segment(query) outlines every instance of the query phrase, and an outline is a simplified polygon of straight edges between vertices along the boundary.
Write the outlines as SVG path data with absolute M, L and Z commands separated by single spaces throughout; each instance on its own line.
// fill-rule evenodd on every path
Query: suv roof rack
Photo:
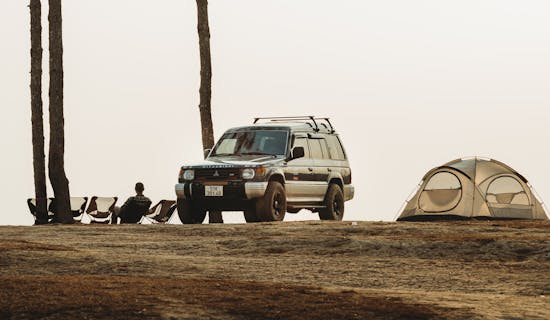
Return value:
M 254 118 L 254 124 L 258 123 L 259 120 L 267 120 L 270 122 L 278 122 L 297 121 L 301 121 L 311 126 L 315 132 L 320 132 L 320 124 L 324 127 L 331 133 L 335 133 L 335 130 L 329 118 L 325 117 L 305 116 L 297 116 L 295 117 L 258 117 Z M 318 122 L 322 120 L 324 122 Z

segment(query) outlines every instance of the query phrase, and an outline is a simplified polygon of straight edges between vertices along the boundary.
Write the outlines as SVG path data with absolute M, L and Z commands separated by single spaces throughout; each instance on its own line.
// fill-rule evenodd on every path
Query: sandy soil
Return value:
M 550 319 L 550 222 L 490 222 L 386 223 L 360 222 L 357 226 L 350 223 L 302 222 L 242 225 L 162 225 L 124 226 L 90 225 L 22 227 L 0 227 L 0 319 L 327 319 Z

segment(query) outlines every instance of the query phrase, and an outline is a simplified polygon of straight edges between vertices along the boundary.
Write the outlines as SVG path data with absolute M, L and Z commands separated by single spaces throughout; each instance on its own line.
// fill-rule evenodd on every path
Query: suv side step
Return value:
M 287 207 L 291 209 L 300 209 L 304 208 L 306 209 L 311 208 L 316 209 L 321 208 L 325 208 L 326 206 L 316 203 L 296 203 L 294 204 L 287 204 Z

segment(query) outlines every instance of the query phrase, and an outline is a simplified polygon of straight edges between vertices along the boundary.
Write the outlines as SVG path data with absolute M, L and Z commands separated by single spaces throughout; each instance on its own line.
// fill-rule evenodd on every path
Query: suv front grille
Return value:
M 219 169 L 200 169 L 195 171 L 195 179 L 200 180 L 229 180 L 238 179 L 240 175 L 240 170 L 236 168 L 223 168 Z

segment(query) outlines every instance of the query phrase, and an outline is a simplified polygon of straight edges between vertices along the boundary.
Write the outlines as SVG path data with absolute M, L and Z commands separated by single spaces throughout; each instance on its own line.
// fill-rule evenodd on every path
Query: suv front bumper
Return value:
M 262 197 L 265 193 L 268 183 L 266 182 L 242 182 L 238 183 L 234 183 L 223 186 L 223 197 L 211 197 L 214 199 L 231 199 L 248 200 Z M 198 199 L 202 200 L 209 198 L 205 196 L 204 190 L 204 186 L 209 184 L 197 182 L 186 182 L 182 183 L 175 184 L 175 191 L 178 199 Z

